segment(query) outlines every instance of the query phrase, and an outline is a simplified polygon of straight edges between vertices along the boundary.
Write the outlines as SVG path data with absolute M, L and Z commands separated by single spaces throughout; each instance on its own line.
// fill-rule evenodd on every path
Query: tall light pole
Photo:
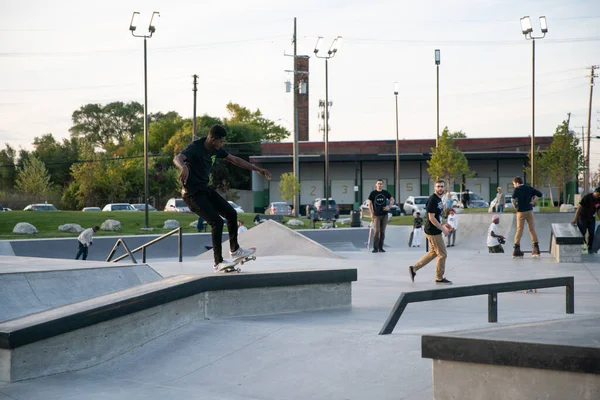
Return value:
M 148 172 L 148 112 L 147 89 L 147 39 L 151 38 L 156 29 L 156 23 L 159 21 L 154 18 L 160 16 L 159 12 L 153 12 L 148 28 L 148 34 L 140 35 L 136 35 L 135 32 L 137 27 L 136 22 L 139 12 L 133 12 L 129 29 L 134 37 L 142 37 L 144 40 L 144 175 L 145 197 L 145 229 L 149 229 L 149 217 L 148 213 L 149 199 Z
M 436 150 L 438 146 L 440 128 L 439 125 L 439 66 L 441 61 L 441 57 L 440 50 L 436 48 L 435 53 L 436 76 L 436 101 L 437 105 L 436 106 Z
M 532 121 L 531 144 L 530 158 L 531 176 L 531 185 L 535 184 L 534 178 L 535 154 L 535 43 L 536 39 L 540 39 L 544 38 L 548 30 L 545 16 L 539 17 L 542 36 L 536 37 L 532 35 L 533 30 L 530 18 L 528 15 L 520 19 L 522 31 L 526 39 L 532 41 Z
M 325 127 L 325 139 L 324 143 L 325 163 L 325 195 L 326 203 L 325 214 L 328 218 L 329 204 L 329 148 L 328 137 L 329 129 L 328 122 L 329 118 L 328 81 L 328 60 L 334 57 L 341 46 L 342 40 L 342 36 L 337 36 L 333 41 L 325 56 L 319 56 L 319 47 L 322 37 L 319 37 L 315 46 L 314 53 L 317 58 L 325 59 L 325 119 L 324 125 Z
M 399 139 L 398 116 L 398 92 L 399 94 L 398 86 L 398 82 L 395 82 L 394 87 L 395 102 L 396 128 L 396 144 L 395 148 L 396 154 L 396 167 L 395 196 L 396 204 L 400 205 L 400 185 L 399 181 L 400 181 L 399 175 L 400 171 L 399 166 Z

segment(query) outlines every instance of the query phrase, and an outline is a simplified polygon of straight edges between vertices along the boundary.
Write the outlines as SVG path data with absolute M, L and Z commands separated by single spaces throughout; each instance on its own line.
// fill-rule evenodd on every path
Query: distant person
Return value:
M 204 231 L 205 229 L 204 224 L 205 222 L 203 218 L 202 217 L 198 217 L 197 226 L 197 231 L 200 232 Z
M 487 243 L 489 253 L 505 253 L 501 244 L 505 242 L 505 237 L 499 234 L 498 224 L 500 219 L 498 215 L 494 215 L 492 218 L 492 222 L 488 228 Z
M 238 233 L 242 233 L 248 231 L 248 229 L 245 225 L 243 220 L 238 220 Z
M 524 185 L 522 177 L 515 177 L 513 180 L 514 189 L 511 201 L 516 211 L 517 226 L 514 238 L 513 253 L 513 257 L 521 257 L 525 254 L 520 250 L 520 242 L 523 232 L 525 222 L 527 223 L 532 245 L 532 257 L 540 257 L 540 252 L 538 238 L 535 229 L 533 207 L 538 198 L 542 198 L 542 193 L 536 189 L 528 185 Z
M 505 210 L 504 209 L 506 201 L 506 197 L 504 193 L 503 192 L 501 187 L 497 187 L 497 194 L 495 199 L 496 201 L 496 212 L 501 213 Z
M 461 199 L 463 206 L 463 208 L 467 209 L 470 202 L 470 196 L 469 189 L 466 189 L 464 193 L 462 195 L 462 199 Z
M 444 218 L 447 218 L 450 210 L 451 209 L 453 208 L 453 200 L 452 196 L 450 192 L 447 192 L 445 196 L 444 197 Z
M 438 284 L 449 284 L 453 283 L 444 277 L 445 267 L 445 263 L 447 256 L 446 248 L 442 234 L 447 237 L 449 232 L 447 227 L 442 224 L 442 216 L 443 208 L 442 199 L 445 185 L 444 180 L 435 181 L 434 192 L 429 198 L 426 205 L 427 215 L 424 226 L 424 231 L 429 244 L 430 250 L 413 265 L 415 266 L 409 266 L 409 277 L 413 283 L 417 271 L 437 257 L 436 268 L 436 278 L 435 282 Z
M 455 211 L 452 207 L 449 211 L 449 216 L 448 214 L 447 222 L 452 228 L 447 238 L 447 247 L 453 247 L 455 244 L 456 233 L 458 226 L 458 215 L 455 214 Z
M 585 239 L 587 231 L 588 236 L 587 243 L 588 253 L 592 253 L 595 231 L 595 219 L 597 214 L 600 218 L 600 187 L 597 187 L 593 193 L 590 193 L 583 196 L 576 211 L 572 224 L 577 226 Z
M 256 214 L 253 221 L 254 221 L 255 226 L 256 225 L 261 223 L 261 219 L 259 214 Z
M 81 255 L 82 260 L 86 260 L 88 255 L 88 247 L 92 245 L 93 234 L 99 230 L 99 226 L 96 226 L 83 230 L 78 237 L 78 251 L 75 258 L 77 261 Z
M 395 200 L 390 193 L 383 189 L 383 180 L 379 179 L 376 182 L 376 189 L 371 192 L 367 201 L 374 229 L 373 253 L 382 252 L 386 252 L 383 248 L 385 237 L 385 232 L 388 221 L 388 213 Z
M 421 240 L 423 233 L 422 227 L 423 221 L 423 220 L 420 215 L 420 212 L 416 212 L 415 215 L 413 225 L 413 236 L 412 247 L 420 247 Z
M 214 259 L 214 272 L 220 272 L 234 265 L 232 262 L 224 260 L 222 254 L 222 235 L 224 223 L 222 217 L 226 218 L 229 237 L 230 249 L 230 255 L 233 259 L 251 255 L 255 250 L 241 248 L 238 243 L 237 214 L 234 208 L 213 188 L 208 186 L 211 170 L 217 159 L 223 159 L 236 166 L 259 173 L 268 179 L 272 177 L 268 170 L 261 168 L 227 152 L 222 148 L 228 131 L 222 126 L 217 124 L 210 128 L 207 136 L 193 141 L 180 153 L 174 158 L 173 162 L 180 170 L 179 180 L 183 187 L 183 199 L 191 211 L 202 217 L 211 227 L 211 234 Z

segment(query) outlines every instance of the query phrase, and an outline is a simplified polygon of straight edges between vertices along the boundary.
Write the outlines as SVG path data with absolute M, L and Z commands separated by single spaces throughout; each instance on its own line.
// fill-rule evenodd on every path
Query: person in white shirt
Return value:
M 238 233 L 241 233 L 247 231 L 248 229 L 249 228 L 245 227 L 244 221 L 240 220 L 238 220 Z
M 492 218 L 492 222 L 488 228 L 487 241 L 487 245 L 490 253 L 504 253 L 503 247 L 502 247 L 501 243 L 505 243 L 505 237 L 499 234 L 498 223 L 499 225 L 499 216 L 495 214 Z
M 453 247 L 455 243 L 456 233 L 458 226 L 458 217 L 455 213 L 454 208 L 450 208 L 448 213 L 447 222 L 452 228 L 447 238 L 447 247 Z
M 80 256 L 82 256 L 82 260 L 86 260 L 88 255 L 88 247 L 92 245 L 92 240 L 93 234 L 99 230 L 99 226 L 95 226 L 87 229 L 80 233 L 78 237 L 78 251 L 75 259 L 78 260 Z

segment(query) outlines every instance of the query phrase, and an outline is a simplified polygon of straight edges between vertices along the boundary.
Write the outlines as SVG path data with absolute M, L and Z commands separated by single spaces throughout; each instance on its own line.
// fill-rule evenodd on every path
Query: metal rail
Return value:
M 142 262 L 145 263 L 146 261 L 146 248 L 176 233 L 177 233 L 178 237 L 178 261 L 182 263 L 182 229 L 183 228 L 179 227 L 153 240 L 138 247 L 132 251 L 130 251 L 122 238 L 118 239 L 106 260 L 106 262 L 110 262 L 119 245 L 122 244 L 126 252 L 126 253 L 114 259 L 112 262 L 117 262 L 129 256 L 135 264 L 137 262 L 133 255 L 135 253 L 141 250 L 142 252 Z

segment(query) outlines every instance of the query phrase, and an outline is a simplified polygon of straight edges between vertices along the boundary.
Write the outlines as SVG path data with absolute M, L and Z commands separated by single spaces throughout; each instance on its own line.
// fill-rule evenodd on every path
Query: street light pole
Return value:
M 342 37 L 338 36 L 333 41 L 325 56 L 319 56 L 319 44 L 323 37 L 319 37 L 315 46 L 314 53 L 317 58 L 325 59 L 325 101 L 324 120 L 325 118 L 324 127 L 325 131 L 324 138 L 325 178 L 325 216 L 329 216 L 329 148 L 328 137 L 329 129 L 328 122 L 329 118 L 328 81 L 328 61 L 335 56 L 340 47 L 341 47 Z
M 437 104 L 436 111 L 436 148 L 437 150 L 439 139 L 439 134 L 440 130 L 439 123 L 439 66 L 441 61 L 440 56 L 440 50 L 436 48 L 435 53 L 436 76 L 436 99 Z
M 140 12 L 133 12 L 129 29 L 134 37 L 142 37 L 144 40 L 144 183 L 145 191 L 144 189 L 145 197 L 145 229 L 149 229 L 149 195 L 148 172 L 148 113 L 147 90 L 147 39 L 151 38 L 156 29 L 156 25 L 154 18 L 160 16 L 159 12 L 153 12 L 148 29 L 149 35 L 136 35 L 135 31 L 137 27 L 135 23 Z
M 530 173 L 531 177 L 530 180 L 532 185 L 535 185 L 534 176 L 535 178 L 535 136 L 535 43 L 536 39 L 543 39 L 545 36 L 548 30 L 545 16 L 539 17 L 542 36 L 534 37 L 532 34 L 533 30 L 530 18 L 528 15 L 520 19 L 522 32 L 527 40 L 532 40 L 532 127 L 531 138 L 530 161 Z
M 399 166 L 399 138 L 398 115 L 398 94 L 399 92 L 398 87 L 398 83 L 396 82 L 394 87 L 395 103 L 396 127 L 396 144 L 395 148 L 396 154 L 396 169 L 395 196 L 396 204 L 400 205 L 400 185 L 399 181 L 400 181 L 399 175 L 400 171 Z

